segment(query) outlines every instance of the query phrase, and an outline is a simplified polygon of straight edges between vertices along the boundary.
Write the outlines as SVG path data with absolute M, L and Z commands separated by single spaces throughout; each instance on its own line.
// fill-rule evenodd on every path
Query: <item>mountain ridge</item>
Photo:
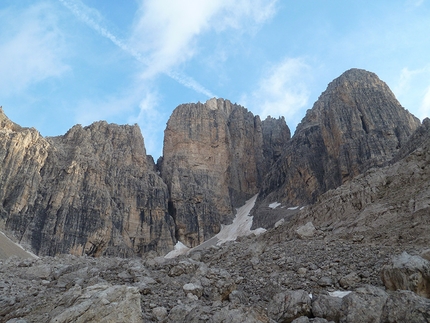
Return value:
M 233 220 L 234 208 L 241 205 L 247 199 L 259 192 L 259 200 L 253 212 L 254 219 L 253 228 L 270 227 L 286 215 L 280 210 L 270 210 L 269 204 L 276 201 L 288 206 L 301 206 L 314 203 L 320 195 L 343 184 L 372 167 L 381 167 L 394 157 L 420 125 L 419 121 L 402 107 L 386 84 L 373 73 L 357 69 L 351 69 L 332 81 L 303 119 L 292 138 L 284 118 L 268 118 L 263 121 L 245 108 L 224 99 L 210 99 L 206 103 L 182 104 L 174 110 L 166 126 L 163 157 L 155 164 L 145 151 L 144 140 L 138 126 L 120 126 L 100 121 L 86 127 L 75 125 L 63 136 L 43 138 L 35 129 L 18 127 L 2 113 L 0 134 L 3 147 L 0 195 L 1 228 L 14 235 L 23 245 L 28 246 L 37 254 L 52 255 L 63 253 L 99 256 L 103 255 L 122 256 L 142 255 L 152 251 L 165 255 L 179 241 L 190 247 L 195 247 L 219 232 L 221 224 L 229 224 Z

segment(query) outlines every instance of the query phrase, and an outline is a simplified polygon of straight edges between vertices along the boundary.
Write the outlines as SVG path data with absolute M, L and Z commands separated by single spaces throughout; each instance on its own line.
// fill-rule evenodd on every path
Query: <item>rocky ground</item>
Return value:
M 430 300 L 411 292 L 386 292 L 381 276 L 383 266 L 390 263 L 393 256 L 406 251 L 424 263 L 425 268 L 418 271 L 424 279 L 420 286 L 430 294 L 430 262 L 417 256 L 429 257 L 428 245 L 370 243 L 358 236 L 343 240 L 317 229 L 311 237 L 279 239 L 285 235 L 286 228 L 285 223 L 257 237 L 251 236 L 172 259 L 148 255 L 147 259 L 135 258 L 131 259 L 78 257 L 69 255 L 31 259 L 8 258 L 0 263 L 0 322 L 213 322 L 293 322 L 328 322 L 430 322 Z M 394 304 L 397 308 L 417 308 L 410 313 L 399 313 L 394 319 L 387 316 Z M 343 298 L 328 296 L 333 291 L 356 291 Z M 369 315 L 379 315 L 386 320 L 364 319 Z M 408 317 L 409 321 L 395 320 L 400 317 Z M 403 301 L 409 304 L 402 307 L 397 305 Z

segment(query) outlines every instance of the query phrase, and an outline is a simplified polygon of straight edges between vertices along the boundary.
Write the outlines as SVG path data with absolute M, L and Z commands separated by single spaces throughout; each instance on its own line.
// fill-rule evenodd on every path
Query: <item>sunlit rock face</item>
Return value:
M 19 242 L 30 247 L 32 251 L 40 255 L 53 255 L 61 253 L 84 254 L 96 256 L 104 255 L 129 256 L 154 250 L 164 254 L 174 246 L 174 224 L 167 212 L 168 191 L 166 185 L 148 164 L 142 136 L 138 126 L 120 126 L 103 122 L 97 122 L 88 127 L 75 126 L 63 136 L 44 138 L 34 129 L 22 128 L 13 124 L 3 114 L 0 135 L 2 148 L 0 158 L 1 167 L 0 176 L 2 184 L 0 188 L 2 222 L 5 229 L 14 235 Z
M 380 166 L 391 159 L 408 138 L 420 125 L 420 121 L 402 107 L 386 84 L 373 73 L 357 69 L 351 69 L 330 83 L 297 127 L 296 131 L 279 161 L 270 171 L 262 187 L 263 195 L 275 200 L 287 202 L 293 205 L 312 204 L 321 193 L 338 186 L 373 166 Z
M 279 154 L 284 142 L 289 140 L 290 133 L 284 119 L 270 118 L 262 123 L 259 118 L 241 106 L 222 99 L 212 99 L 204 103 L 179 105 L 173 112 L 167 124 L 165 132 L 163 158 L 161 170 L 162 177 L 168 185 L 170 194 L 169 211 L 175 220 L 178 239 L 191 247 L 195 246 L 220 231 L 220 225 L 231 221 L 234 207 L 243 204 L 245 200 L 258 192 L 264 175 Z

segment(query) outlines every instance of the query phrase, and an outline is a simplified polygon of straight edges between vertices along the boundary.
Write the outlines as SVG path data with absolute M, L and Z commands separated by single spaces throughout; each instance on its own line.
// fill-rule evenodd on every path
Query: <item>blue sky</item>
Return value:
M 331 81 L 350 68 L 361 68 L 374 72 L 389 85 L 402 105 L 421 119 L 430 115 L 430 0 L 384 0 L 363 2 L 343 0 L 302 0 L 298 1 L 264 0 L 45 0 L 2 0 L 0 4 L 0 103 L 9 118 L 23 126 L 34 127 L 45 136 L 62 135 L 77 122 L 85 126 L 99 120 L 122 124 L 139 124 L 143 134 L 147 151 L 157 159 L 162 153 L 163 134 L 167 120 L 175 107 L 182 103 L 204 101 L 214 96 L 224 98 L 242 105 L 263 119 L 267 116 L 284 116 L 292 131 Z

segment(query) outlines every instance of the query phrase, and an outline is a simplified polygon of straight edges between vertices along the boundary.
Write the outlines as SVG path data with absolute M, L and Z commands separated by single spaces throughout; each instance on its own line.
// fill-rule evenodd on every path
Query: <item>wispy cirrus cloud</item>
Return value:
M 108 39 L 118 47 L 132 56 L 137 60 L 143 64 L 145 69 L 152 68 L 153 63 L 144 56 L 140 51 L 135 49 L 136 47 L 129 44 L 122 40 L 111 32 L 107 28 L 103 26 L 103 19 L 97 10 L 91 8 L 85 5 L 80 0 L 58 0 L 66 7 L 77 17 L 102 36 Z M 212 98 L 215 95 L 209 90 L 192 78 L 182 73 L 175 73 L 169 70 L 158 70 L 157 72 L 166 74 L 168 76 L 184 86 Z M 155 74 L 150 75 L 155 77 Z
M 308 104 L 309 92 L 306 85 L 310 75 L 310 67 L 302 58 L 289 58 L 287 57 L 278 63 L 268 67 L 258 83 L 258 87 L 250 94 L 244 95 L 242 99 L 245 105 L 264 119 L 269 115 L 273 117 L 284 116 L 288 122 L 297 123 L 299 119 L 298 113 Z
M 219 0 L 184 0 L 180 1 L 162 0 L 141 0 L 139 9 L 131 38 L 131 42 L 136 49 L 145 55 L 150 63 L 143 72 L 143 77 L 148 78 L 161 72 L 176 75 L 178 80 L 182 80 L 182 75 L 174 73 L 177 67 L 193 58 L 198 51 L 198 37 L 209 31 L 222 32 L 232 29 L 242 31 L 260 25 L 272 17 L 276 11 L 277 0 L 241 0 L 237 1 Z
M 54 77 L 58 77 L 70 69 L 63 60 L 66 50 L 66 46 L 61 32 L 58 26 L 58 18 L 51 12 L 53 11 L 50 5 L 46 3 L 38 3 L 24 10 L 11 7 L 0 11 L 0 18 L 2 22 L 2 27 L 0 30 L 0 51 L 1 55 L 0 64 L 0 73 L 3 77 L 0 78 L 0 92 L 7 95 L 22 91 L 32 84 Z

